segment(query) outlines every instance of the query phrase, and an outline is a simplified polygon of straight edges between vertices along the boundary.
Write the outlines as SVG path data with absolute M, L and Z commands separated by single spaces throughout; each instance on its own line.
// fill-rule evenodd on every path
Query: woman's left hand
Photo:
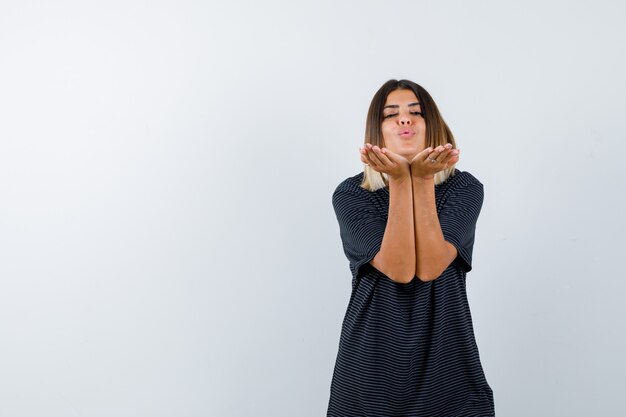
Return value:
M 452 149 L 452 144 L 448 143 L 446 145 L 433 148 L 428 148 L 417 154 L 411 162 L 411 175 L 413 178 L 428 179 L 432 179 L 436 173 L 450 167 L 459 161 L 459 155 L 460 151 L 457 149 Z

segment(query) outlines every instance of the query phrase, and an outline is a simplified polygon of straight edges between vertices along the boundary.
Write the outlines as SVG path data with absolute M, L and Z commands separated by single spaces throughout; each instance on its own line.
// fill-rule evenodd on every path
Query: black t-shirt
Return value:
M 483 185 L 470 173 L 457 170 L 443 183 L 435 186 L 436 208 L 444 238 L 457 248 L 458 256 L 436 280 L 423 282 L 416 277 L 410 283 L 404 284 L 393 281 L 369 263 L 380 249 L 388 215 L 389 197 L 388 187 L 372 192 L 361 188 L 362 172 L 345 180 L 335 189 L 332 201 L 338 221 L 343 246 L 352 274 L 352 291 L 343 323 L 331 387 L 327 416 L 340 417 L 372 416 L 485 417 L 494 415 L 493 393 L 484 376 L 475 339 L 465 285 L 466 275 L 471 269 L 476 223 L 483 203 Z

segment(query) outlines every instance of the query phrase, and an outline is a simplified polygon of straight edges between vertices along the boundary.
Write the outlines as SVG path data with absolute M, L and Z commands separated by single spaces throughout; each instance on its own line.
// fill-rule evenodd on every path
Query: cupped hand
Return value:
M 381 148 L 368 143 L 362 148 L 360 148 L 361 157 L 361 161 L 369 166 L 376 171 L 387 174 L 390 178 L 398 179 L 410 175 L 410 163 L 406 158 L 393 152 L 387 148 Z
M 460 150 L 456 149 L 452 149 L 452 145 L 448 142 L 446 145 L 433 148 L 426 148 L 415 156 L 410 163 L 411 174 L 413 178 L 430 179 L 438 172 L 448 168 L 459 161 L 460 154 Z

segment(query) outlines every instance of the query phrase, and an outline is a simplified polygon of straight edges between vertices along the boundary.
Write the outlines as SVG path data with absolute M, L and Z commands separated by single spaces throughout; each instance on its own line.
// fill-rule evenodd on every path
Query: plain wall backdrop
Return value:
M 362 145 L 367 106 L 378 87 L 389 78 L 408 78 L 424 86 L 433 96 L 462 150 L 458 168 L 473 173 L 485 186 L 485 202 L 477 225 L 473 271 L 467 275 L 468 292 L 481 359 L 500 416 L 626 416 L 623 398 L 626 343 L 625 273 L 622 266 L 626 180 L 622 168 L 625 149 L 626 6 L 617 1 L 208 1 L 4 1 L 0 6 L 0 417 L 325 416 L 341 325 L 350 294 L 350 275 L 330 197 L 338 183 L 362 170 L 357 148 Z

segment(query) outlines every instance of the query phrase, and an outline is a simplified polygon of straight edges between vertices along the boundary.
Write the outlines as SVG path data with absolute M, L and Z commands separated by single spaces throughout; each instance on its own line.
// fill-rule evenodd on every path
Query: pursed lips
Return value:
M 402 137 L 408 137 L 414 135 L 414 133 L 411 129 L 400 130 L 399 135 Z

